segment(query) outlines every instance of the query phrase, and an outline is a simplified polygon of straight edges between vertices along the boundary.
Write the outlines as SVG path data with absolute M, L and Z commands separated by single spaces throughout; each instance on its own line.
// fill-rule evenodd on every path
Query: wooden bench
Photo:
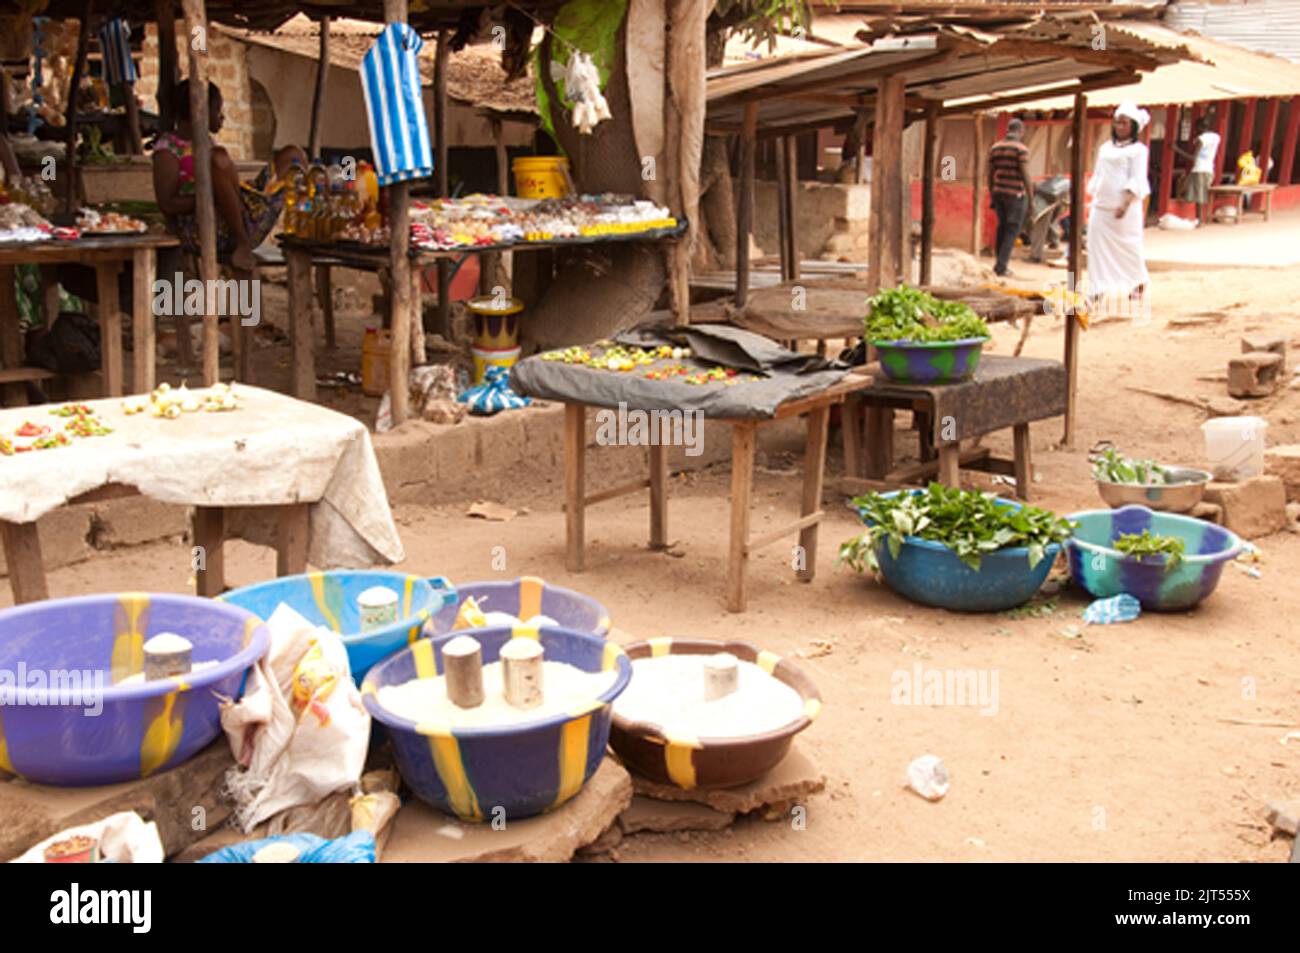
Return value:
M 1224 185 L 1210 186 L 1209 191 L 1211 200 L 1209 204 L 1213 208 L 1215 196 L 1229 196 L 1234 198 L 1238 213 L 1234 224 L 1239 224 L 1249 209 L 1251 200 L 1256 194 L 1263 197 L 1261 211 L 1265 222 L 1269 221 L 1271 216 L 1271 205 L 1273 194 L 1277 186 L 1273 184 L 1261 183 L 1254 185 Z
M 876 364 L 865 367 L 875 383 L 845 397 L 843 426 L 847 474 L 849 479 L 893 486 L 921 483 L 933 479 L 950 486 L 959 486 L 959 469 L 966 467 L 1014 476 L 1017 496 L 1028 501 L 1032 479 L 1029 422 L 1061 415 L 1066 408 L 1067 378 L 1064 366 L 1057 361 L 985 354 L 971 381 L 944 385 L 908 385 L 888 380 Z M 894 413 L 900 409 L 912 411 L 920 440 L 920 461 L 900 468 L 894 466 Z M 960 442 L 1009 427 L 1015 435 L 1013 460 L 995 459 L 988 448 L 962 450 Z

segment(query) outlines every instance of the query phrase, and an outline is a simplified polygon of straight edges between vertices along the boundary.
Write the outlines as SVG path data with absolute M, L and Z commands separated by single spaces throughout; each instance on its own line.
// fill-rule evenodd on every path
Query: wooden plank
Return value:
M 310 276 L 310 256 L 304 252 L 286 247 L 285 252 L 287 276 L 292 365 L 293 395 L 299 399 L 313 401 L 316 397 L 315 369 Z M 391 350 L 406 353 L 405 348 L 397 345 L 398 338 L 394 336 L 394 345 Z M 399 388 L 393 388 L 394 396 Z
M 566 547 L 566 568 L 571 572 L 580 572 L 584 569 L 585 547 L 585 479 L 586 407 L 581 403 L 565 402 L 565 507 Z
M 750 421 L 733 424 L 732 443 L 732 472 L 730 492 L 730 536 L 726 606 L 729 612 L 743 612 L 746 604 L 745 586 L 748 563 L 748 545 L 756 436 L 756 425 Z
M 276 570 L 277 576 L 295 575 L 306 572 L 309 543 L 309 517 L 310 505 L 305 503 L 277 506 L 277 540 L 276 551 L 277 555 Z
M 2 544 L 15 605 L 48 599 L 48 592 L 37 523 L 14 523 L 0 520 L 0 544 Z
M 100 328 L 101 365 L 105 396 L 118 397 L 124 393 L 123 371 L 122 318 L 119 295 L 118 276 L 121 265 L 114 263 L 104 263 L 96 266 L 96 276 L 98 303 L 98 321 Z
M 309 133 L 307 154 L 310 159 L 319 158 L 321 142 L 321 123 L 325 102 L 325 95 L 330 63 L 330 33 L 331 17 L 325 16 L 320 19 L 318 60 Z
M 740 175 L 737 215 L 737 277 L 735 301 L 736 307 L 743 308 L 747 299 L 750 268 L 750 242 L 753 226 L 755 155 L 758 107 L 753 102 L 745 106 L 743 130 L 741 136 L 739 169 Z
M 939 103 L 933 103 L 927 106 L 924 134 L 922 183 L 922 200 L 920 284 L 924 286 L 930 284 L 932 279 L 933 240 L 935 216 L 934 194 L 935 156 Z
M 871 228 L 872 239 L 869 251 L 870 270 L 867 285 L 868 294 L 880 288 L 895 286 L 903 275 L 904 258 L 902 236 L 905 189 L 902 150 L 904 112 L 905 80 L 901 74 L 893 74 L 881 79 L 872 135 Z
M 650 532 L 649 547 L 654 550 L 662 550 L 668 547 L 668 527 L 667 490 L 669 474 L 668 461 L 668 448 L 664 442 L 664 435 L 661 428 L 658 443 L 649 447 L 649 467 L 650 471 L 649 486 Z M 667 425 L 660 421 L 660 426 L 665 429 Z
M 816 509 L 795 520 L 780 527 L 751 538 L 746 542 L 746 552 L 751 554 L 771 544 L 796 533 L 802 534 L 808 527 L 815 527 L 825 517 L 825 511 L 821 509 Z
M 149 247 L 135 250 L 132 257 L 133 300 L 132 305 L 133 370 L 132 393 L 150 393 L 156 385 L 156 317 L 153 312 L 153 286 L 156 270 L 156 252 Z
M 871 478 L 882 478 L 893 469 L 895 414 L 894 409 L 873 403 L 867 406 L 866 453 L 866 464 L 865 475 Z
M 1013 426 L 1014 462 L 1017 496 L 1026 502 L 1030 500 L 1032 489 L 1032 454 L 1028 422 Z
M 1083 209 L 1084 141 L 1086 126 L 1086 94 L 1080 93 L 1075 96 L 1072 119 L 1071 176 L 1071 206 L 1073 219 L 1068 246 L 1067 290 L 1073 291 L 1081 286 L 1082 264 L 1082 246 L 1081 241 Z M 1076 433 L 1076 422 L 1080 327 L 1076 315 L 1070 314 L 1065 317 L 1065 337 L 1063 362 L 1067 373 L 1067 391 L 1062 444 L 1066 449 L 1073 446 Z
M 800 553 L 803 558 L 802 566 L 796 570 L 797 579 L 804 582 L 810 582 L 815 578 L 820 519 L 822 515 L 820 507 L 824 483 L 827 444 L 830 410 L 829 406 L 824 406 L 809 413 L 807 417 L 801 509 L 801 529 L 799 539 Z
M 214 597 L 224 592 L 224 510 L 219 507 L 194 507 L 192 521 L 192 544 L 202 549 L 203 567 L 195 570 L 197 596 Z
M 612 499 L 643 491 L 651 488 L 651 480 L 647 477 L 621 483 L 584 497 L 584 505 L 589 506 Z M 567 509 L 567 502 L 563 507 Z
M 199 263 L 200 278 L 205 288 L 211 287 L 219 274 L 216 246 L 216 222 L 212 186 L 212 145 L 209 127 L 208 90 L 209 79 L 206 47 L 198 50 L 196 42 L 189 43 L 189 87 L 193 158 L 195 207 L 200 250 Z M 218 314 L 203 314 L 203 383 L 209 387 L 219 380 L 220 364 Z M 204 0 L 182 0 L 186 34 L 190 37 L 208 36 L 208 29 Z

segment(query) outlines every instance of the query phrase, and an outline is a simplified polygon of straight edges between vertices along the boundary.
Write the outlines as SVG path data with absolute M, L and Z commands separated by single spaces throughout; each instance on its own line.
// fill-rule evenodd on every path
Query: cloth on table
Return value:
M 469 405 L 470 412 L 479 415 L 491 415 L 503 410 L 515 409 L 527 406 L 531 403 L 530 398 L 518 395 L 509 386 L 509 369 L 497 366 L 486 368 L 484 382 L 468 389 L 458 396 L 458 401 Z
M 742 419 L 771 418 L 781 403 L 826 390 L 852 371 L 847 364 L 789 350 L 763 336 L 728 325 L 651 325 L 640 326 L 613 336 L 617 344 L 651 349 L 662 346 L 689 347 L 691 358 L 665 359 L 625 372 L 603 370 L 531 356 L 512 369 L 511 384 L 516 392 L 537 398 L 570 401 L 615 409 L 622 403 L 631 409 L 702 412 L 705 417 Z M 697 371 L 719 366 L 735 370 L 737 383 L 711 382 L 690 385 L 683 378 L 647 379 L 645 371 L 676 363 Z
M 214 507 L 251 507 L 310 503 L 309 561 L 320 568 L 356 568 L 401 561 L 405 555 L 392 516 L 367 428 L 355 419 L 320 406 L 251 386 L 238 385 L 239 409 L 223 413 L 189 412 L 176 419 L 160 419 L 146 412 L 127 417 L 116 398 L 85 402 L 113 434 L 74 439 L 70 446 L 6 456 L 0 470 L 0 520 L 30 523 L 75 497 L 110 483 L 135 487 L 145 496 L 168 503 Z M 26 421 L 62 428 L 65 420 L 50 414 L 53 404 L 0 410 L 0 434 L 10 436 Z M 262 511 L 251 521 L 265 536 L 245 535 L 254 541 L 271 541 L 275 527 Z

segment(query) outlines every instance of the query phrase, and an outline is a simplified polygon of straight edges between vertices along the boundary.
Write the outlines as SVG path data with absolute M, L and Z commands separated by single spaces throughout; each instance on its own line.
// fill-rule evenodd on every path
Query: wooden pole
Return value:
M 1300 130 L 1300 96 L 1293 96 L 1289 102 L 1287 121 L 1283 141 L 1283 147 L 1279 167 L 1277 181 L 1279 185 L 1288 185 L 1292 182 L 1298 134 Z
M 862 184 L 866 182 L 865 162 L 866 158 L 866 137 L 869 124 L 868 113 L 867 109 L 857 109 L 854 126 L 856 144 L 854 177 L 857 184 Z
M 1231 100 L 1223 100 L 1217 108 L 1217 132 L 1220 138 L 1220 146 L 1217 152 L 1215 160 L 1214 176 L 1211 185 L 1219 185 L 1224 163 L 1225 155 L 1228 151 L 1227 135 L 1232 105 Z
M 434 73 L 435 114 L 434 121 L 436 157 L 436 183 L 439 196 L 446 197 L 450 196 L 449 173 L 449 141 L 447 121 L 448 100 L 447 93 L 447 71 L 448 67 L 450 34 L 447 29 L 441 29 L 437 37 Z M 438 297 L 438 331 L 446 340 L 451 340 L 450 317 L 450 295 L 451 263 L 448 259 L 440 258 L 437 263 Z
M 1260 153 L 1257 159 L 1263 171 L 1261 182 L 1267 183 L 1272 164 L 1271 160 L 1280 105 L 1280 100 L 1276 98 L 1267 99 L 1264 128 L 1261 138 L 1261 144 Z M 1253 197 L 1249 197 L 1248 203 L 1253 201 Z
M 389 358 L 389 381 L 392 424 L 397 427 L 409 416 L 409 394 L 410 350 L 408 343 L 410 337 L 412 300 L 412 271 L 410 257 L 409 182 L 398 182 L 387 186 L 390 234 L 390 294 L 389 298 L 391 343 Z M 384 15 L 386 23 L 407 22 L 407 0 L 384 0 Z
M 7 117 L 11 114 L 10 87 L 7 71 L 0 64 L 0 116 L 5 117 L 3 122 L 0 122 L 0 161 L 3 165 L 7 181 L 18 177 L 21 173 L 20 167 L 8 136 L 7 127 Z
M 138 106 L 133 82 L 124 82 L 120 84 L 124 100 L 127 120 L 127 130 L 132 154 L 139 155 L 143 154 L 143 141 Z
M 926 112 L 923 153 L 920 283 L 923 287 L 929 285 L 932 279 L 932 265 L 933 237 L 935 217 L 934 196 L 935 155 L 939 102 L 928 104 Z
M 1245 100 L 1242 121 L 1238 131 L 1237 146 L 1234 155 L 1234 167 L 1236 157 L 1252 148 L 1257 104 L 1257 97 L 1250 97 Z
M 157 92 L 157 102 L 161 125 L 164 131 L 174 129 L 173 102 L 178 69 L 174 7 L 174 0 L 156 0 L 156 17 L 159 54 L 159 74 Z
M 76 146 L 77 142 L 77 94 L 85 68 L 90 31 L 93 0 L 85 0 L 78 23 L 78 39 L 76 57 L 68 92 L 65 141 L 66 149 L 64 195 L 64 211 L 70 215 L 75 211 L 78 199 Z
M 331 18 L 326 16 L 321 19 L 319 29 L 319 53 L 308 145 L 308 156 L 312 159 L 319 158 L 322 118 L 325 101 L 325 95 L 330 65 L 330 32 Z
M 786 192 L 789 182 L 785 167 L 784 137 L 776 141 L 776 167 L 778 238 L 779 266 L 782 282 L 790 281 L 791 267 L 789 259 L 790 233 L 793 227 L 788 217 L 788 206 Z
M 1075 96 L 1072 123 L 1070 206 L 1071 223 L 1068 253 L 1068 273 L 1067 292 L 1073 292 L 1082 287 L 1082 246 L 1081 235 L 1084 225 L 1084 208 L 1083 189 L 1086 118 L 1086 94 L 1080 93 Z M 1074 445 L 1076 429 L 1078 364 L 1080 341 L 1080 325 L 1072 310 L 1067 308 L 1065 318 L 1064 364 L 1067 374 L 1067 397 L 1062 445 L 1068 449 Z
M 904 201 L 902 154 L 905 84 L 902 74 L 894 74 L 881 79 L 872 136 L 871 223 L 871 244 L 869 252 L 868 292 L 896 285 L 903 275 L 902 225 Z
M 1172 146 L 1177 142 L 1180 107 L 1176 105 L 1166 107 L 1166 128 L 1158 186 L 1157 209 L 1158 215 L 1163 215 L 1168 211 L 1172 198 L 1172 187 L 1175 153 Z
M 986 193 L 985 148 L 982 116 L 978 113 L 971 115 L 974 126 L 973 132 L 975 172 L 973 187 L 974 205 L 972 220 L 971 253 L 978 259 L 982 249 L 982 225 Z
M 787 237 L 787 256 L 789 264 L 789 273 L 788 280 L 798 281 L 801 277 L 798 236 L 797 213 L 798 171 L 796 148 L 796 139 L 792 134 L 781 138 L 785 181 L 784 197 L 786 205 Z
M 753 224 L 755 156 L 758 110 L 758 104 L 752 102 L 745 105 L 741 138 L 739 195 L 737 221 L 736 307 L 743 308 L 747 298 L 750 273 L 750 240 Z
M 182 0 L 186 36 L 193 38 L 189 44 L 189 88 L 195 191 L 195 209 L 199 232 L 199 257 L 200 277 L 205 289 L 213 287 L 219 273 L 216 249 L 216 223 L 212 186 L 212 146 L 209 125 L 208 65 L 206 44 L 207 24 L 204 0 Z M 210 312 L 206 305 L 203 320 L 203 378 L 205 386 L 211 386 L 219 380 L 219 340 L 218 315 Z

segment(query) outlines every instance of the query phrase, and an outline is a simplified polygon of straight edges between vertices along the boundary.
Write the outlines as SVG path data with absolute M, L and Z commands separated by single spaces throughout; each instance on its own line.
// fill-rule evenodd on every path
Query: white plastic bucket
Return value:
M 1215 480 L 1233 482 L 1244 480 L 1261 474 L 1264 469 L 1265 435 L 1268 425 L 1267 420 L 1252 416 L 1211 418 L 1202 424 L 1205 441 L 1207 462 Z

